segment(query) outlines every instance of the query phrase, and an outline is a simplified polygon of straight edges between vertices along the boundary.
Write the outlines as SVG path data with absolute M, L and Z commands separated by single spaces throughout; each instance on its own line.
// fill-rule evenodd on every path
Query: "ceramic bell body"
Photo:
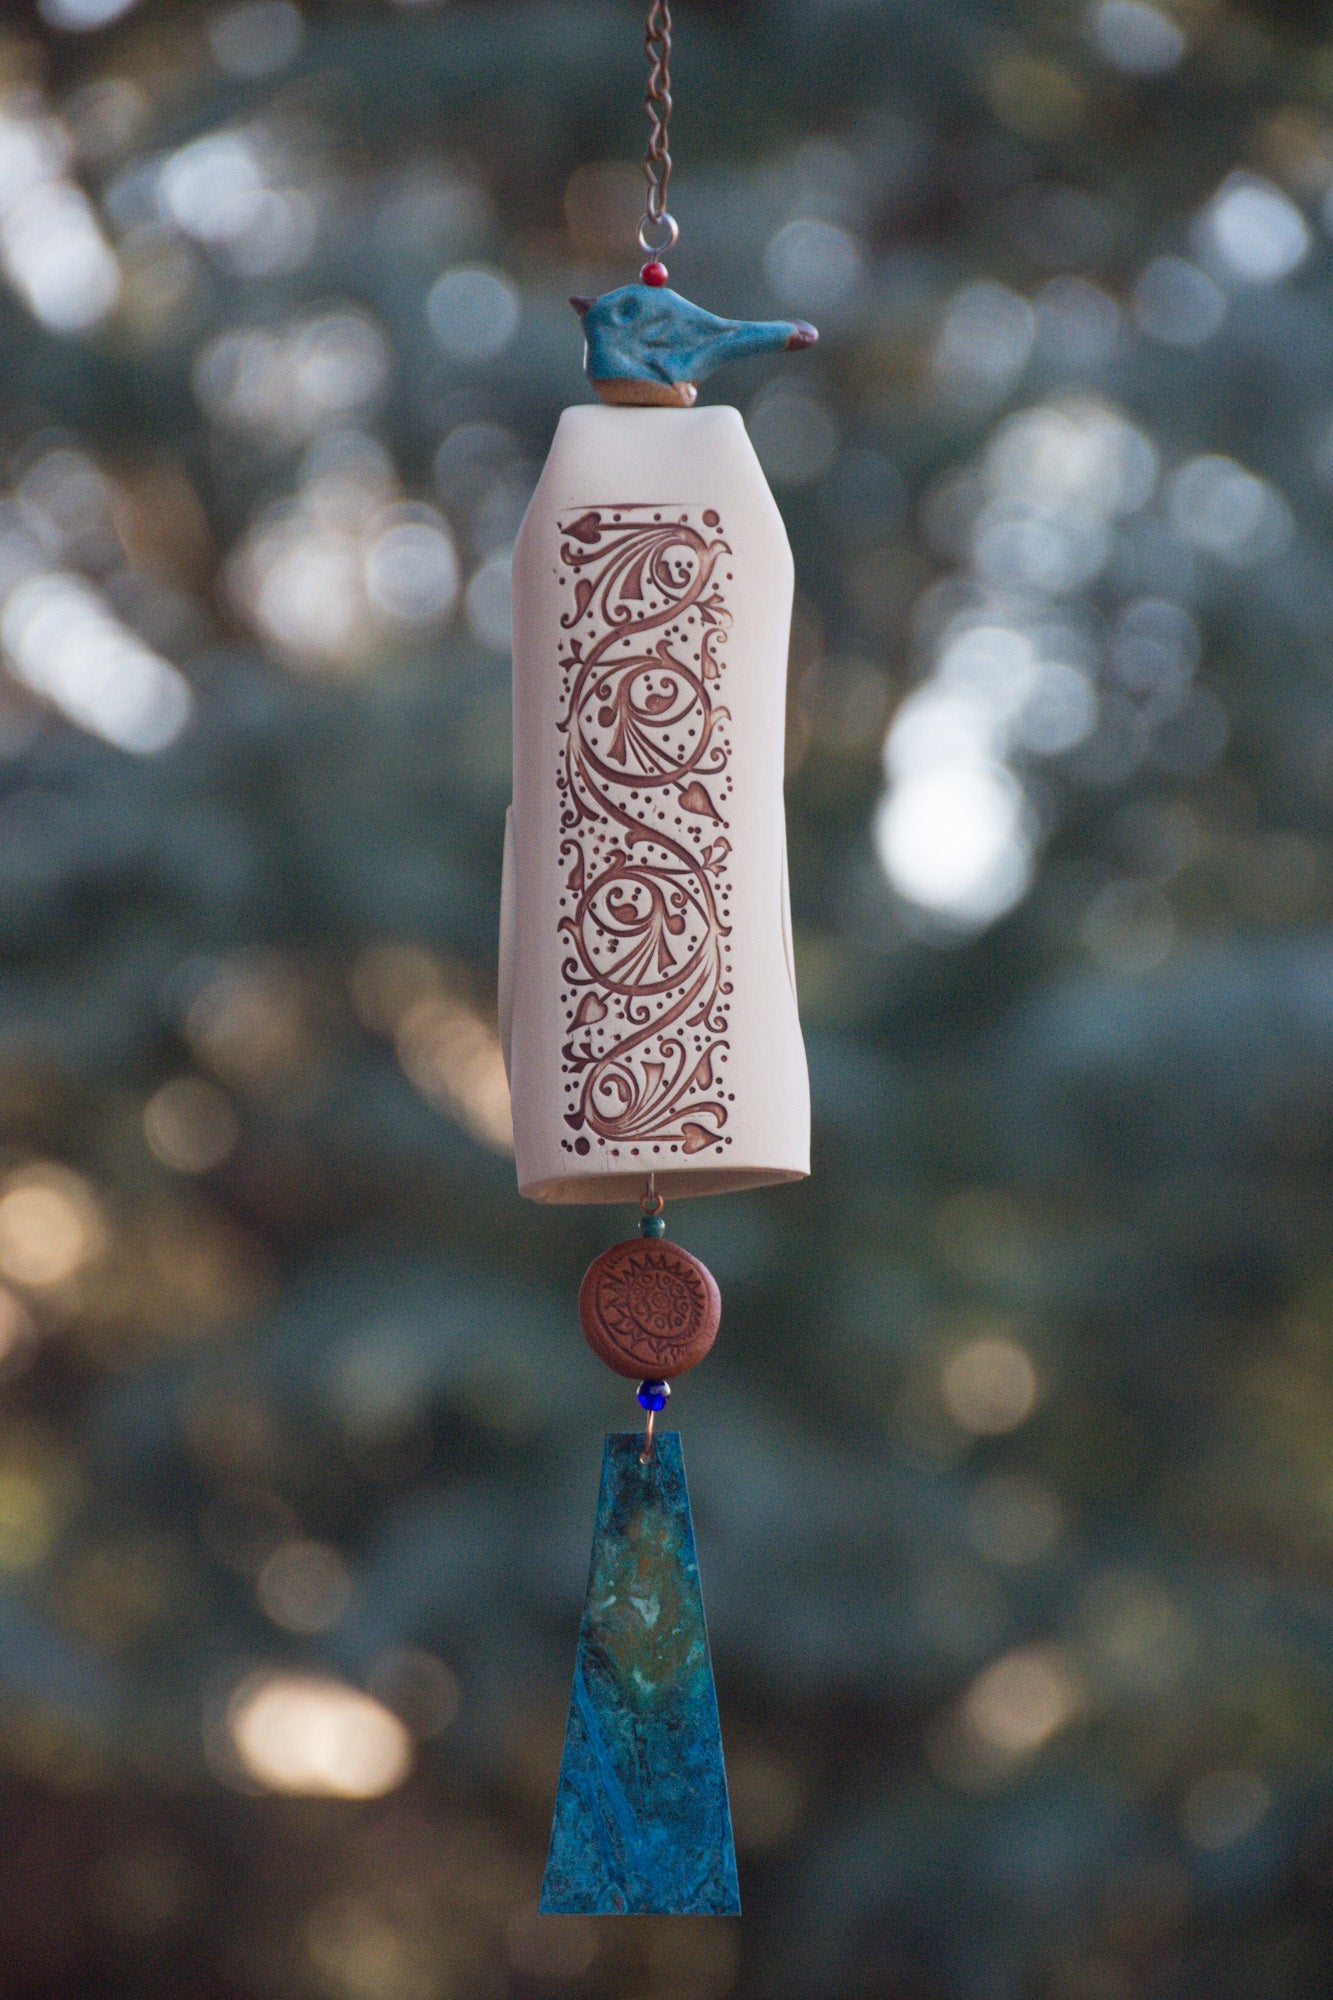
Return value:
M 638 1196 L 650 1171 L 666 1196 L 713 1193 L 796 1179 L 809 1172 L 809 1093 L 792 966 L 783 791 L 785 685 L 794 568 L 782 521 L 737 410 L 580 407 L 565 410 L 514 549 L 514 792 L 506 829 L 500 963 L 501 1028 L 510 1080 L 519 1190 L 544 1202 L 624 1201 Z

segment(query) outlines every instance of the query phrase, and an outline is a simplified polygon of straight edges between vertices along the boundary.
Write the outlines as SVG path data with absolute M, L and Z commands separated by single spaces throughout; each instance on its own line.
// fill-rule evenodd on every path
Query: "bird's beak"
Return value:
M 586 314 L 595 302 L 591 297 L 576 295 L 570 297 L 570 304 L 580 317 Z
M 738 322 L 714 321 L 711 330 L 701 333 L 692 344 L 700 377 L 723 363 L 751 356 L 811 346 L 817 338 L 816 329 L 803 322 L 774 321 L 764 322 Z

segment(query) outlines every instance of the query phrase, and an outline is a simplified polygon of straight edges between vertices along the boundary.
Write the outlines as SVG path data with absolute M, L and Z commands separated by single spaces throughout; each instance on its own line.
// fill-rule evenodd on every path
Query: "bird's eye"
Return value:
M 623 323 L 631 320 L 637 317 L 640 309 L 638 301 L 631 298 L 622 301 L 616 308 L 616 318 Z

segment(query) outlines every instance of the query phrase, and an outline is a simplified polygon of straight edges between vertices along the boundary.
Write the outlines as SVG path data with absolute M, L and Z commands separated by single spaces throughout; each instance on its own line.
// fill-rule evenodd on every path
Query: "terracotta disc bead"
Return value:
M 586 1272 L 578 1297 L 582 1329 L 595 1354 L 614 1372 L 628 1378 L 670 1379 L 691 1369 L 706 1357 L 714 1342 L 720 1321 L 721 1303 L 718 1285 L 704 1264 L 678 1245 L 659 1237 L 638 1237 L 612 1246 L 595 1259 Z

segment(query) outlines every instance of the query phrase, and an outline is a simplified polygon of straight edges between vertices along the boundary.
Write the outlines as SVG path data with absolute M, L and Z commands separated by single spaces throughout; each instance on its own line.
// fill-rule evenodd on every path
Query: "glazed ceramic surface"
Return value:
M 651 1171 L 666 1194 L 712 1193 L 798 1178 L 809 1171 L 808 1085 L 792 969 L 782 786 L 786 670 L 793 568 L 783 525 L 737 411 L 725 407 L 673 410 L 581 407 L 565 411 L 514 553 L 514 797 L 507 826 L 501 948 L 501 1008 L 521 1191 L 544 1202 L 632 1199 Z
M 591 1560 L 541 1908 L 552 1913 L 627 1914 L 739 1913 L 737 1875 L 717 1709 L 679 1433 L 660 1433 L 647 1466 L 641 1463 L 639 1433 L 607 1436 Z

